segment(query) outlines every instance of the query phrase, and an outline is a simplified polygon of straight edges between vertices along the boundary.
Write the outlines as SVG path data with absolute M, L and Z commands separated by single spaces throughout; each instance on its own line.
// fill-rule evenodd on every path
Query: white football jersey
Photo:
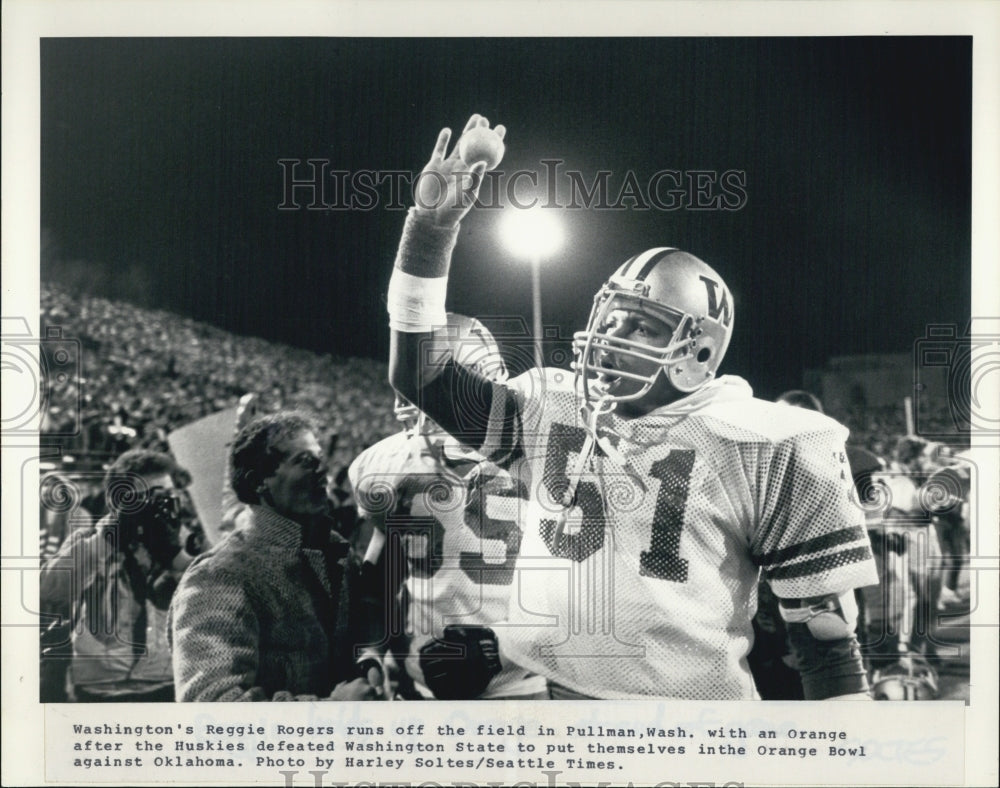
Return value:
M 531 371 L 495 389 L 491 423 L 483 451 L 492 457 L 523 457 L 528 495 L 521 516 L 523 535 L 507 624 L 497 629 L 503 655 L 580 694 L 603 698 L 747 699 L 757 697 L 745 658 L 751 647 L 758 575 L 762 570 L 777 595 L 791 599 L 837 592 L 877 583 L 863 512 L 852 497 L 852 477 L 844 451 L 847 429 L 822 414 L 754 399 L 747 383 L 729 375 L 691 395 L 637 419 L 622 419 L 613 412 L 599 418 L 595 451 L 582 469 L 574 500 L 561 527 L 562 501 L 588 437 L 570 372 Z
M 390 550 L 390 555 L 406 555 L 406 632 L 411 643 L 404 667 L 422 691 L 427 691 L 419 665 L 419 648 L 443 633 L 446 625 L 490 625 L 507 617 L 508 601 L 522 535 L 516 520 L 520 501 L 527 496 L 510 473 L 460 447 L 450 438 L 432 448 L 423 438 L 399 433 L 383 440 L 358 456 L 348 470 L 361 516 L 383 521 L 390 539 L 400 538 L 402 550 Z M 505 664 L 504 670 L 491 681 L 482 698 L 525 696 L 546 690 L 545 680 L 519 667 Z

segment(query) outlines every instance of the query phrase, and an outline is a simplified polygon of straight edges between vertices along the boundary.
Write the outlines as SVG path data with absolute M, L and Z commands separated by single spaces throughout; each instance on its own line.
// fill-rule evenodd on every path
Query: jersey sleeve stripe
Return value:
M 859 563 L 872 560 L 872 553 L 870 547 L 866 545 L 830 554 L 793 564 L 781 566 L 764 571 L 768 580 L 785 580 L 824 573 L 839 567 L 854 563 Z
M 781 563 L 810 554 L 820 552 L 844 544 L 867 539 L 867 534 L 860 526 L 850 526 L 795 544 L 770 551 L 756 557 L 758 563 L 765 566 Z

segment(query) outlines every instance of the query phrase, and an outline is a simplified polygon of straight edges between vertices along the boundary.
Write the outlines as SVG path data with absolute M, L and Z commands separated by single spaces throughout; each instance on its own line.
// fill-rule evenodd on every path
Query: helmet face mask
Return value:
M 436 445 L 443 437 L 445 433 L 437 424 L 418 408 L 396 391 L 394 410 L 396 419 L 402 424 L 408 438 L 419 438 L 433 454 L 436 450 Z
M 586 331 L 574 334 L 575 366 L 578 390 L 588 403 L 602 405 L 635 400 L 645 396 L 662 373 L 673 388 L 684 394 L 695 391 L 713 378 L 728 346 L 733 322 L 732 297 L 722 280 L 711 268 L 694 256 L 676 249 L 656 248 L 635 256 L 621 266 L 596 295 Z M 648 344 L 616 335 L 608 328 L 612 314 L 620 310 L 655 318 L 673 331 L 667 343 Z M 604 362 L 609 358 L 638 362 L 641 372 L 615 367 L 609 370 Z M 622 385 L 624 380 L 637 381 L 638 386 Z
M 408 431 L 416 427 L 421 414 L 418 408 L 397 392 L 395 392 L 394 412 L 396 420 L 402 423 Z

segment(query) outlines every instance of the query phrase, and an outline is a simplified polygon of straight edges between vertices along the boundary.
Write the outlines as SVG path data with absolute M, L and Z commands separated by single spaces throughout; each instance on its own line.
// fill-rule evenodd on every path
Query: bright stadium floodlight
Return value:
M 542 351 L 542 324 L 541 313 L 540 268 L 543 259 L 552 255 L 562 243 L 562 227 L 552 212 L 537 206 L 525 210 L 507 206 L 500 230 L 505 243 L 516 256 L 530 261 L 532 269 L 533 324 L 535 365 L 539 368 L 543 366 Z

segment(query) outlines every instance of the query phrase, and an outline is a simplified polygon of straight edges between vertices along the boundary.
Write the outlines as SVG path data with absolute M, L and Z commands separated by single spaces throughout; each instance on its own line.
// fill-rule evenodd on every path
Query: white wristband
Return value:
M 445 305 L 448 277 L 430 278 L 411 275 L 395 267 L 390 278 L 387 296 L 387 305 L 390 327 L 395 330 L 410 333 L 430 332 L 435 327 L 440 327 L 447 324 Z

